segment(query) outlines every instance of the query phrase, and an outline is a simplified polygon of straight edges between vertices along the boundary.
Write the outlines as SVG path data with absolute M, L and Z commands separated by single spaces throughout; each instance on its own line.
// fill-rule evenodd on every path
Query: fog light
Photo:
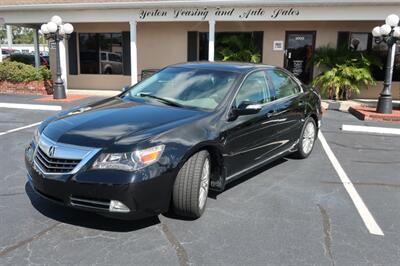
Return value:
M 31 145 L 29 145 L 26 149 L 26 156 L 27 160 L 31 163 L 33 160 L 33 149 Z
M 109 210 L 111 212 L 120 212 L 125 213 L 130 212 L 129 208 L 122 203 L 118 201 L 114 200 L 111 200 Z

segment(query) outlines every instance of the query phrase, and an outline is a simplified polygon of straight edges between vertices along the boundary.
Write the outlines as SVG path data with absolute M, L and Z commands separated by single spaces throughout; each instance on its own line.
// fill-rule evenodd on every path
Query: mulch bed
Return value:
M 6 81 L 2 80 L 1 82 L 0 80 L 0 93 L 7 94 L 16 94 L 43 95 L 49 95 L 53 93 L 53 82 L 50 80 L 35 81 L 23 82 L 14 82 Z
M 349 108 L 349 112 L 361 120 L 378 121 L 383 121 L 400 122 L 400 110 L 398 110 L 394 109 L 392 113 L 393 114 L 385 114 L 377 113 L 375 108 L 367 107 L 359 106 L 361 107 L 351 107 Z
M 67 98 L 65 99 L 53 99 L 53 96 L 51 95 L 35 99 L 35 101 L 44 102 L 71 102 L 84 99 L 90 97 L 89 95 L 76 95 L 70 94 L 70 96 L 67 92 Z

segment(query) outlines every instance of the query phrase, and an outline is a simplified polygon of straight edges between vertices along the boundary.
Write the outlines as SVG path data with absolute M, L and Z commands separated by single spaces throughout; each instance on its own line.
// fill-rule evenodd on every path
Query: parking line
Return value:
M 362 219 L 370 234 L 383 236 L 384 234 L 365 204 L 355 188 L 353 184 L 347 175 L 334 154 L 327 142 L 321 131 L 320 130 L 318 137 L 329 159 L 337 173 L 340 179 L 346 190 L 353 202 L 358 212 Z
M 343 124 L 342 126 L 342 130 L 344 131 L 357 132 L 374 133 L 383 134 L 387 134 L 400 135 L 400 128 L 393 128 L 377 127 L 367 126 L 351 125 L 347 125 Z
M 10 103 L 0 103 L 0 107 L 5 108 L 19 109 L 36 110 L 41 110 L 58 111 L 62 110 L 62 107 L 58 105 L 50 105 L 32 104 L 28 104 Z
M 11 133 L 25 129 L 33 127 L 38 125 L 42 122 L 38 122 L 36 123 L 31 124 L 21 127 L 17 128 L 2 132 L 0 132 L 0 136 L 1 136 Z

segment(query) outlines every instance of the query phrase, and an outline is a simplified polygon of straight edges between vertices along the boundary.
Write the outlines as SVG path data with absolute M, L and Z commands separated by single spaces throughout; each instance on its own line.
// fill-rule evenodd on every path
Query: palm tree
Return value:
M 310 63 L 320 69 L 323 72 L 313 80 L 312 84 L 319 87 L 322 93 L 326 94 L 329 99 L 342 99 L 347 100 L 353 94 L 360 94 L 360 87 L 367 87 L 376 84 L 371 73 L 371 66 L 381 67 L 381 63 L 378 57 L 372 54 L 366 54 L 362 52 L 349 50 L 349 49 L 345 47 L 333 48 L 329 46 L 330 45 L 317 48 Z
M 216 59 L 224 61 L 233 61 L 244 62 L 259 63 L 261 60 L 261 54 L 257 50 L 251 37 L 246 34 L 241 34 L 231 34 L 221 35 L 219 40 L 217 41 L 216 54 Z
M 345 64 L 341 64 L 334 67 L 324 72 L 318 76 L 313 80 L 313 85 L 319 87 L 322 93 L 327 94 L 329 99 L 337 99 L 346 100 L 351 97 L 352 94 L 360 94 L 360 87 L 374 85 L 375 82 L 368 67 L 359 67 L 352 65 Z

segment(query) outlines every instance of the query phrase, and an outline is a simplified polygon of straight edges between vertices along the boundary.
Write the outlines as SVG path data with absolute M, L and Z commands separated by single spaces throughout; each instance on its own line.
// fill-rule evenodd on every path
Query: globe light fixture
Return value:
M 55 33 L 58 29 L 58 25 L 56 23 L 52 22 L 48 22 L 47 25 L 47 27 L 49 31 L 49 33 Z
M 72 24 L 68 23 L 67 23 L 63 25 L 65 33 L 67 34 L 71 34 L 72 33 L 74 29 Z
M 399 38 L 400 36 L 400 27 L 399 26 L 395 26 L 397 27 L 394 27 L 393 32 L 393 36 L 397 38 Z
M 390 26 L 391 25 L 385 24 L 381 26 L 380 29 L 380 34 L 383 36 L 389 35 L 392 29 L 392 27 Z
M 380 37 L 381 35 L 380 31 L 380 27 L 378 26 L 377 26 L 373 28 L 372 33 L 373 37 Z
M 41 25 L 41 32 L 44 34 L 48 34 L 49 32 L 47 25 L 48 24 L 45 24 Z
M 400 39 L 400 35 L 399 18 L 396 14 L 391 14 L 385 19 L 385 24 L 379 27 L 379 26 L 373 28 L 372 33 L 376 44 L 386 43 L 388 47 L 388 52 L 386 65 L 385 70 L 385 76 L 383 89 L 379 97 L 376 111 L 379 113 L 383 113 L 388 114 L 392 113 L 392 100 L 391 89 L 393 73 L 394 58 L 396 53 L 397 43 Z
M 390 15 L 386 18 L 385 23 L 390 26 L 393 27 L 397 26 L 399 23 L 399 16 L 396 15 L 396 14 L 392 14 Z
M 54 84 L 54 88 L 53 99 L 66 99 L 66 94 L 64 84 L 64 82 L 61 77 L 62 73 L 61 74 L 60 55 L 60 51 L 59 42 L 63 40 L 68 38 L 73 31 L 73 27 L 70 23 L 62 24 L 62 18 L 56 15 L 51 18 L 51 20 L 46 23 L 41 25 L 40 32 L 44 35 L 46 39 L 50 41 L 54 41 L 56 45 L 56 60 L 57 64 L 56 73 L 56 79 Z
M 59 26 L 62 25 L 62 20 L 60 16 L 56 15 L 52 17 L 50 21 L 54 23 Z

